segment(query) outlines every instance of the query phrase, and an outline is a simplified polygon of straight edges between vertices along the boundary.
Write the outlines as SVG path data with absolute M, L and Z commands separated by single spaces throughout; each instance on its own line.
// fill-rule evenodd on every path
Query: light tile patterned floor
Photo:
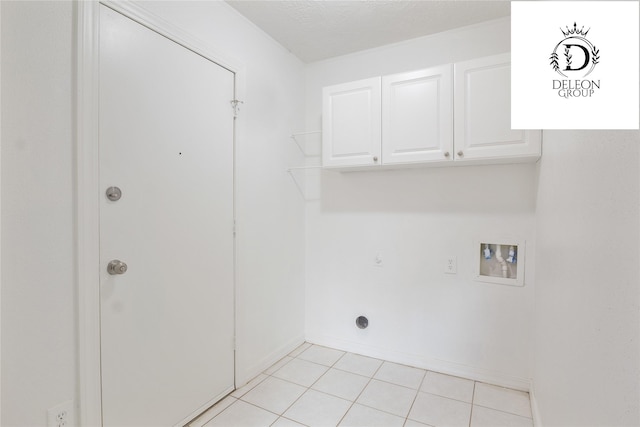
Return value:
M 191 423 L 188 427 L 260 427 L 264 426 L 285 427 L 289 426 L 328 427 L 342 426 L 385 427 L 463 426 L 468 427 L 533 427 L 528 393 L 487 384 L 305 343 L 244 386 L 235 391 Z

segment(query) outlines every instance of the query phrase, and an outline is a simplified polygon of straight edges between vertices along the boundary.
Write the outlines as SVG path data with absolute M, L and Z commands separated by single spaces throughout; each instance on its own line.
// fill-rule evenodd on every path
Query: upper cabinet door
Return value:
M 323 167 L 342 166 L 376 165 L 381 163 L 381 77 L 377 77 L 323 88 Z
M 452 65 L 444 65 L 423 70 L 382 77 L 382 160 L 384 164 L 410 163 L 438 161 L 447 161 L 453 158 L 453 135 L 452 104 L 453 100 L 452 79 Z
M 510 54 L 502 54 L 493 56 L 455 63 L 455 95 L 454 99 L 455 147 L 455 159 L 459 161 L 482 159 L 538 158 L 541 153 L 541 131 L 511 130 L 510 119 L 511 114 L 510 97 Z

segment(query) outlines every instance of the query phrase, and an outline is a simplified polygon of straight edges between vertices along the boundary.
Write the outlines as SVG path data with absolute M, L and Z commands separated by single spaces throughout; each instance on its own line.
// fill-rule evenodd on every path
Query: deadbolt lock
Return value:
M 122 194 L 121 190 L 117 187 L 114 186 L 110 187 L 106 190 L 106 195 L 109 200 L 113 201 L 117 201 L 121 198 Z

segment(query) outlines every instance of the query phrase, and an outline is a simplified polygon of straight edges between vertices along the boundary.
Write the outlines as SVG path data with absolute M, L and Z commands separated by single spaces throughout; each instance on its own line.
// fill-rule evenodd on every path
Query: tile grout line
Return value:
M 384 361 L 382 361 L 378 367 L 369 378 L 369 380 L 365 385 L 358 395 L 357 395 L 348 409 L 338 423 L 337 426 L 339 426 L 346 416 L 356 403 L 357 401 L 364 391 L 369 385 L 384 363 Z M 379 360 L 381 359 L 376 359 Z M 362 405 L 365 406 L 367 405 Z
M 397 414 L 386 411 L 379 408 L 374 407 L 367 405 L 363 403 L 354 402 L 354 403 L 358 403 L 360 405 L 368 408 L 373 409 L 377 411 L 400 418 L 404 418 L 403 417 Z
M 341 359 L 345 357 L 348 352 L 345 351 L 325 372 L 312 384 L 311 385 L 308 390 L 311 390 L 314 384 L 315 385 L 322 378 L 332 369 L 334 369 L 334 367 Z M 355 402 L 353 401 L 349 407 L 345 412 L 336 425 L 336 427 L 340 424 Z M 334 396 L 328 393 L 327 393 L 323 393 L 328 395 L 333 397 L 340 398 L 339 396 Z M 324 392 L 322 392 L 318 390 L 313 390 L 322 393 Z M 341 398 L 341 399 L 345 400 L 349 401 L 346 399 Z
M 406 424 L 409 419 L 409 416 L 417 398 L 420 392 L 421 388 L 423 384 L 426 379 L 426 375 L 428 371 L 429 370 L 425 370 L 425 371 L 418 387 L 416 391 L 416 394 L 413 399 L 406 416 L 405 421 L 403 425 Z
M 420 390 L 408 386 L 395 383 L 377 378 L 373 378 L 371 379 L 375 379 L 375 380 L 383 383 L 392 385 L 400 387 L 411 390 Z M 455 400 L 457 399 L 452 399 Z
M 533 414 L 529 417 L 517 414 L 507 411 L 487 406 L 475 403 L 475 388 L 478 383 L 483 384 L 494 387 L 498 387 L 504 389 L 516 391 L 521 391 L 506 387 L 498 386 L 497 385 L 480 381 L 474 381 L 474 392 L 472 400 L 472 412 L 473 410 L 473 406 L 478 406 L 483 408 L 492 410 L 507 414 L 516 416 L 527 419 L 533 420 Z M 530 406 L 531 404 L 530 393 L 527 393 L 529 396 L 528 400 Z
M 531 420 L 534 418 L 530 417 L 529 417 L 510 412 L 503 410 L 483 405 L 478 404 L 474 404 L 474 406 L 478 406 L 482 408 L 488 409 L 510 415 L 515 416 L 526 419 Z
M 232 398 L 233 402 L 203 424 L 203 427 L 235 405 L 240 401 L 277 416 L 275 421 L 271 425 L 275 424 L 281 418 L 298 423 L 303 426 L 307 425 L 283 415 L 293 406 L 310 390 L 329 396 L 349 402 L 349 406 L 338 422 L 336 426 L 343 422 L 347 415 L 354 407 L 356 403 L 369 408 L 397 417 L 403 418 L 395 414 L 357 402 L 367 388 L 372 384 L 373 380 L 411 390 L 416 392 L 404 420 L 403 427 L 410 420 L 409 416 L 426 380 L 426 376 L 429 370 L 401 364 L 400 365 L 423 370 L 423 375 L 417 389 L 385 380 L 375 378 L 385 364 L 391 362 L 375 358 L 371 358 L 381 362 L 371 376 L 364 375 L 344 369 L 337 368 L 336 365 L 348 354 L 370 358 L 369 356 L 365 356 L 340 350 L 304 342 L 301 346 L 308 345 L 294 357 L 290 354 L 297 351 L 299 347 L 277 361 L 274 365 L 280 363 L 287 358 L 291 359 L 271 373 L 267 373 L 273 366 L 269 367 L 243 386 L 243 388 L 261 375 L 265 375 L 263 379 L 238 397 L 232 395 L 235 390 L 230 393 L 218 402 L 209 408 L 205 412 L 210 410 L 227 398 Z M 271 377 L 304 388 L 302 394 L 297 398 L 280 414 L 242 399 L 245 396 L 265 381 Z M 369 379 L 363 388 L 353 400 L 348 399 L 318 390 L 312 389 L 331 369 Z M 320 375 L 311 385 L 305 386 L 274 375 L 291 362 L 296 359 L 326 368 L 325 372 Z M 319 363 L 299 357 L 314 346 L 331 350 L 338 351 L 343 353 L 330 365 Z M 476 403 L 476 392 L 479 381 L 473 381 L 473 387 L 468 427 L 471 427 L 472 419 L 475 406 L 522 418 L 526 420 L 532 420 L 532 418 L 504 410 Z M 463 403 L 470 403 L 465 401 L 433 393 L 423 392 L 432 395 Z M 432 371 L 439 374 L 463 379 L 467 378 Z M 489 383 L 483 383 L 492 386 L 496 386 Z M 518 390 L 501 387 L 510 390 Z M 191 421 L 196 421 L 198 417 Z
M 235 400 L 227 406 L 211 418 L 206 421 L 202 426 L 203 427 L 231 406 L 236 403 L 239 399 L 231 395 L 231 392 L 214 404 L 208 408 L 195 418 L 188 423 L 185 427 L 189 427 L 207 412 L 211 410 L 216 406 L 223 402 L 225 400 L 229 398 Z
M 277 417 L 271 425 L 278 421 L 279 418 L 285 418 L 290 420 L 282 415 L 290 408 L 288 407 L 280 414 L 269 409 L 259 406 L 258 405 L 240 398 L 235 398 L 237 402 L 234 402 L 218 414 L 217 413 L 216 417 L 221 414 L 225 411 L 230 407 L 240 401 L 247 404 L 257 408 L 273 414 L 277 416 Z M 309 427 L 299 421 L 291 420 L 297 423 L 307 427 Z M 290 381 L 283 380 L 277 377 L 273 377 L 279 380 L 288 382 Z M 267 380 L 266 379 L 259 383 L 258 385 Z M 242 395 L 244 396 L 250 392 L 248 392 Z M 300 384 L 290 383 L 300 386 L 298 385 Z M 299 399 L 299 398 L 295 400 L 297 401 Z M 271 375 L 266 375 L 269 376 Z
M 263 372 L 262 372 L 255 377 L 241 388 L 233 391 L 228 396 L 234 397 L 235 399 L 239 400 L 247 394 L 253 390 L 269 378 L 272 376 Z M 254 385 L 249 389 L 240 395 L 236 397 L 232 394 L 239 390 L 248 385 L 253 381 L 260 377 L 263 374 L 266 378 L 263 379 Z
M 261 410 L 265 411 L 277 416 L 276 421 L 275 419 L 274 424 L 281 416 L 281 415 L 274 412 L 265 408 L 259 406 L 250 402 L 245 401 L 240 399 L 236 399 L 236 402 L 233 403 L 223 411 L 221 413 L 225 411 L 230 407 L 237 403 L 239 401 L 254 407 Z
M 282 416 L 306 394 L 316 382 L 326 374 L 337 361 L 341 359 L 347 353 L 343 351 L 343 355 L 338 358 L 317 380 L 313 382 L 310 386 L 306 387 L 306 390 L 285 409 L 280 416 Z M 298 359 L 298 357 L 309 349 L 313 347 L 314 344 L 312 344 L 294 358 L 294 359 Z M 316 364 L 322 366 L 327 367 L 327 365 L 324 365 L 303 359 L 299 360 L 305 361 Z M 301 385 L 276 377 L 275 378 L 285 381 L 301 386 Z M 292 420 L 297 423 L 302 424 L 296 420 Z M 324 347 L 327 348 L 329 347 Z M 336 349 L 331 349 L 334 350 Z
M 314 346 L 311 344 L 304 349 L 295 356 L 291 356 L 291 352 L 279 360 L 274 364 L 276 364 L 283 360 L 287 357 L 291 357 L 291 360 L 284 364 L 272 373 L 267 373 L 265 372 L 271 368 L 269 368 L 257 375 L 256 378 L 261 375 L 265 375 L 267 377 L 255 385 L 250 389 L 238 397 L 232 396 L 233 391 L 224 398 L 231 397 L 236 401 L 233 402 L 219 413 L 205 423 L 206 424 L 210 422 L 228 409 L 239 401 L 243 401 L 242 402 L 271 413 L 278 417 L 272 424 L 276 423 L 279 418 L 285 418 L 300 424 L 306 425 L 295 420 L 292 420 L 289 418 L 284 417 L 284 413 L 290 409 L 300 398 L 310 390 L 312 386 L 318 382 L 327 372 L 333 368 L 333 366 L 347 354 L 347 352 L 343 352 L 343 353 L 333 364 L 329 366 L 318 363 L 304 359 L 300 359 L 299 356 Z M 241 398 L 245 396 L 251 391 L 264 382 L 269 377 L 275 378 L 282 381 L 288 382 L 295 385 L 300 386 L 305 388 L 305 391 L 296 399 L 280 414 L 274 412 L 270 410 L 254 404 Z M 285 366 L 295 359 L 315 364 L 319 366 L 328 367 L 328 369 L 315 381 L 311 385 L 306 387 L 296 383 L 277 377 L 273 375 Z M 322 393 L 333 397 L 340 398 L 327 393 Z M 246 383 L 248 384 L 255 379 L 255 378 Z M 350 409 L 353 404 L 353 401 L 352 404 L 349 408 Z M 323 392 L 317 391 L 321 393 Z M 349 400 L 343 399 L 347 401 Z M 344 416 L 340 419 L 344 418 Z M 296 351 L 297 349 L 293 350 Z
M 333 366 L 331 369 L 334 369 L 341 372 L 347 373 L 365 378 L 371 378 L 371 377 L 361 374 L 350 371 Z
M 237 403 L 240 399 L 234 398 L 236 400 L 230 404 L 217 414 L 205 423 L 204 423 L 202 427 L 206 427 L 206 425 L 213 421 L 213 420 L 226 411 L 231 407 Z M 226 396 L 230 396 L 230 394 Z M 220 402 L 223 400 L 224 400 L 223 398 Z
M 285 419 L 289 421 L 293 422 L 300 425 L 304 427 L 311 427 L 307 425 L 289 418 L 285 417 L 282 415 L 281 415 L 269 426 L 273 426 L 276 423 L 281 419 Z
M 420 391 L 420 393 L 428 394 L 429 395 L 434 396 L 445 399 L 450 400 L 461 403 L 468 404 L 472 405 L 474 403 L 466 401 L 450 397 L 435 393 L 424 391 Z M 478 405 L 481 406 L 483 405 Z
M 291 360 L 296 359 L 290 355 L 286 355 L 268 368 L 263 371 L 262 373 L 269 376 L 272 376 L 272 374 L 278 371 L 291 362 Z M 276 365 L 282 361 L 287 358 L 288 358 L 292 359 L 288 361 L 281 366 L 280 366 L 272 373 L 267 373 L 266 371 L 270 370 L 272 367 Z
M 469 417 L 469 427 L 471 427 L 472 418 L 473 414 L 474 403 L 475 399 L 475 393 L 477 381 L 474 381 L 473 385 L 473 389 L 471 403 L 471 409 Z
M 336 364 L 347 354 L 347 352 L 343 352 L 343 354 L 331 365 L 328 368 L 320 377 L 309 386 L 309 390 L 310 389 L 322 378 L 332 369 L 333 369 Z M 328 365 L 321 365 L 326 367 Z M 310 362 L 313 363 L 315 362 Z M 329 393 L 324 393 L 327 394 Z
M 250 380 L 247 384 L 248 384 L 256 378 L 264 374 L 267 378 L 257 384 L 237 398 L 230 395 L 234 392 L 231 392 L 228 396 L 234 397 L 235 401 L 228 406 L 210 420 L 206 422 L 209 423 L 239 401 L 250 405 L 262 410 L 272 413 L 278 417 L 273 423 L 277 422 L 280 417 L 283 417 L 284 412 L 290 408 L 285 409 L 282 414 L 278 414 L 270 410 L 256 405 L 248 401 L 241 399 L 245 396 L 259 385 L 265 381 L 270 377 L 278 379 L 283 381 L 287 381 L 273 376 L 273 374 L 281 369 L 285 366 L 291 361 L 284 364 L 271 374 L 265 372 L 270 369 L 273 365 L 260 373 L 254 379 Z M 297 348 L 279 360 L 278 360 L 274 365 L 285 359 L 287 357 L 291 357 L 292 360 L 296 359 L 297 357 L 289 356 L 292 352 L 297 350 Z M 310 344 L 307 348 L 298 354 L 301 354 L 312 346 Z M 294 382 L 290 384 L 295 384 Z M 303 343 L 301 346 L 305 344 Z M 303 425 L 305 424 L 299 423 Z

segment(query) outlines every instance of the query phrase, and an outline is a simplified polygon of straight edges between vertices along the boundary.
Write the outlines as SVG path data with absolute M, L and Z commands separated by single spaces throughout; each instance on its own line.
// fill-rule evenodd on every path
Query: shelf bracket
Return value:
M 322 166 L 303 166 L 301 167 L 292 167 L 287 169 L 286 171 L 291 177 L 298 190 L 303 198 L 303 199 L 307 200 L 307 198 L 305 194 L 305 190 L 303 189 L 298 181 L 298 180 L 294 174 L 294 171 L 306 170 L 317 169 L 322 169 Z
M 308 132 L 291 133 L 290 138 L 295 142 L 299 149 L 305 157 L 309 155 L 308 154 L 306 150 L 301 144 L 297 137 L 317 134 L 321 134 L 323 132 L 321 131 L 310 131 Z

